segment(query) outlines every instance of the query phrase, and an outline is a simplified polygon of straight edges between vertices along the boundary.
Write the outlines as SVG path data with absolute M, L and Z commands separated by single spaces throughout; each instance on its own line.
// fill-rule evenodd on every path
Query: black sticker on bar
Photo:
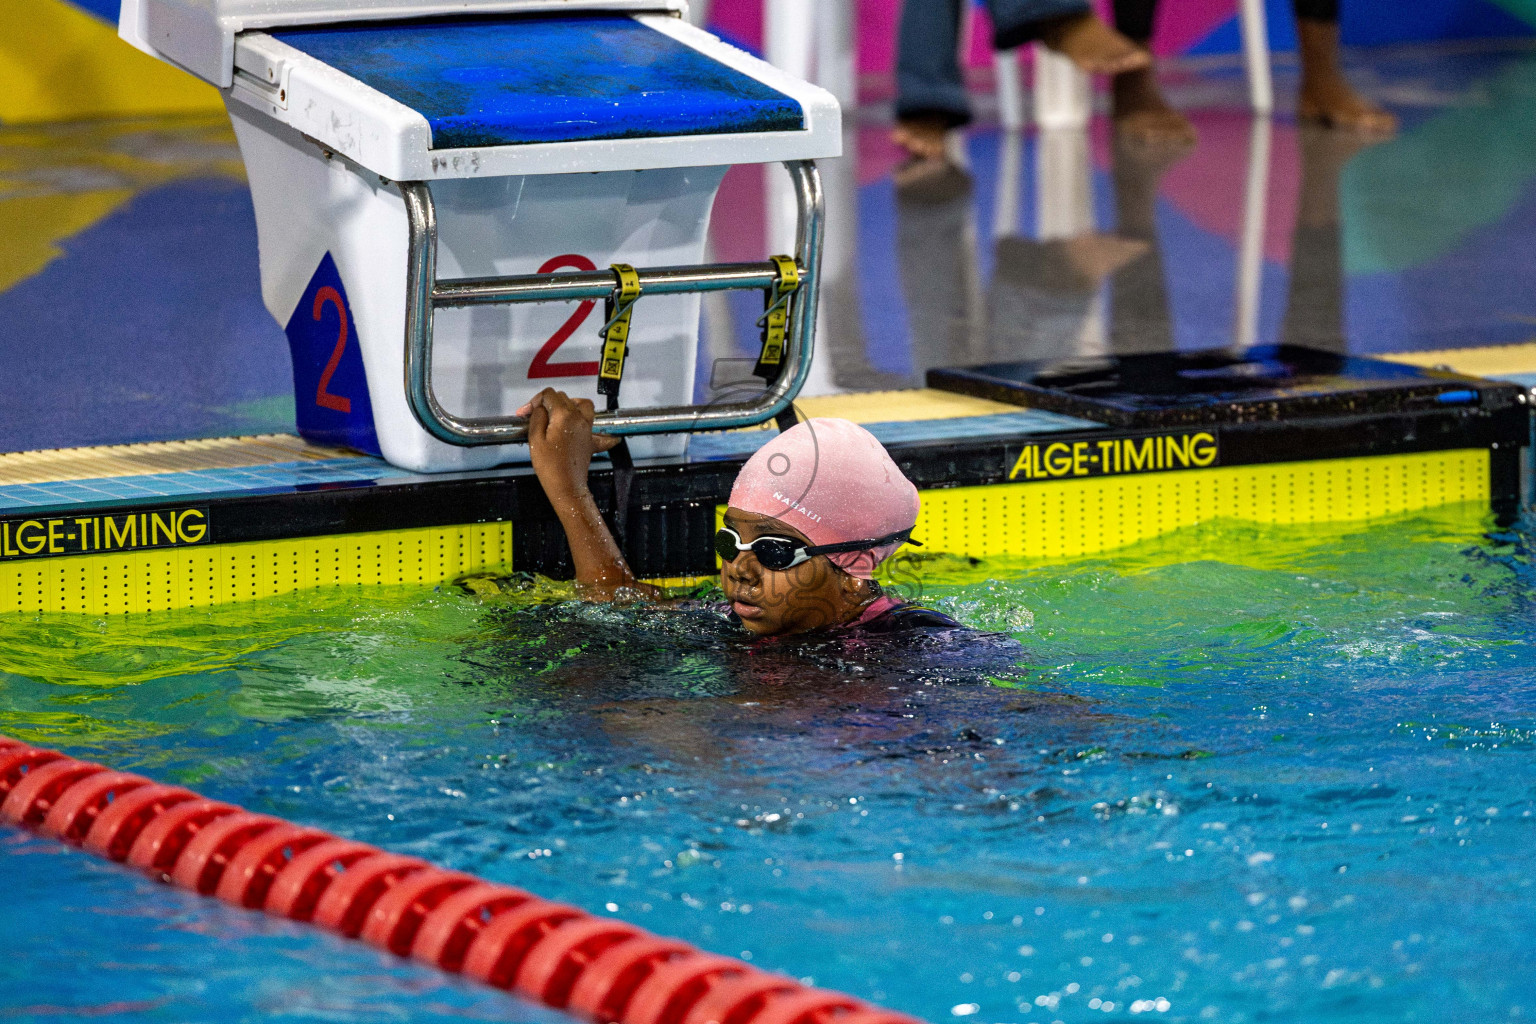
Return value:
M 1183 433 L 1070 441 L 1042 441 L 1025 445 L 1012 465 L 1008 480 L 1018 482 L 1134 474 L 1177 470 L 1194 470 L 1211 468 L 1220 464 L 1219 441 L 1213 432 L 1195 431 Z
M 207 507 L 181 507 L 127 513 L 73 516 L 13 516 L 0 518 L 0 561 L 196 546 L 209 543 L 209 516 Z

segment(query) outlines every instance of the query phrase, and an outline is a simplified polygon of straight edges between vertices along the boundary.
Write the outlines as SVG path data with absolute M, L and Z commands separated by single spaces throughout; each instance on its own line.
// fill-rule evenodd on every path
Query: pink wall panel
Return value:
M 710 29 L 728 38 L 734 43 L 761 53 L 762 43 L 763 4 L 769 0 L 713 0 L 710 6 L 709 17 Z M 891 4 L 899 7 L 899 0 L 887 0 Z
M 900 0 L 858 0 L 858 22 L 859 68 L 861 73 L 888 73 L 894 66 L 896 34 L 900 13 Z

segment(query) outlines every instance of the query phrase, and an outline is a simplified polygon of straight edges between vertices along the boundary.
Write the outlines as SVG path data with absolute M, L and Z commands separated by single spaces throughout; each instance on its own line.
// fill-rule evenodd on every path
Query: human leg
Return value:
M 917 158 L 936 159 L 943 157 L 945 135 L 950 129 L 968 123 L 971 115 L 957 51 L 962 4 L 961 0 L 905 0 L 898 33 L 896 125 L 892 139 Z
M 1183 148 L 1196 142 L 1196 133 L 1190 121 L 1166 101 L 1158 85 L 1154 66 L 1117 74 L 1113 81 L 1113 112 L 1116 130 L 1123 137 L 1137 144 Z M 1157 0 L 1114 0 L 1115 27 L 1132 42 L 1149 51 L 1155 23 Z
M 1334 24 L 1339 24 L 1341 4 L 1339 0 L 1293 0 L 1293 9 L 1297 18 L 1303 20 L 1319 21 Z
M 1148 65 L 1149 57 L 1141 48 L 1097 18 L 1087 0 L 987 0 L 994 25 L 994 48 L 1001 50 L 1012 49 L 1029 42 L 1039 41 L 1049 48 L 1068 57 L 1084 71 L 1093 74 L 1116 74 Z
M 946 132 L 969 121 L 970 111 L 957 51 L 963 0 L 905 0 L 899 29 L 897 69 L 898 93 L 894 140 L 916 158 L 942 159 Z M 994 23 L 994 47 L 1003 51 L 1037 40 L 1072 60 L 1087 73 L 1115 74 L 1148 66 L 1150 59 L 1144 50 L 1096 18 L 1087 0 L 986 0 Z
M 1293 0 L 1297 21 L 1302 77 L 1298 106 L 1298 117 L 1332 127 L 1374 136 L 1388 136 L 1396 132 L 1396 118 L 1355 91 L 1344 75 L 1340 63 L 1339 0 Z
M 1113 0 L 1113 12 L 1115 28 L 1125 36 L 1144 48 L 1148 47 L 1154 33 L 1158 0 Z

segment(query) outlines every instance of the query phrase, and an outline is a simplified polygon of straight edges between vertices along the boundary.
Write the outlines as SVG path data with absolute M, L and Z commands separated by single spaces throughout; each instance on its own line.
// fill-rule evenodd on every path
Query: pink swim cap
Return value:
M 793 526 L 816 546 L 880 538 L 915 526 L 920 505 L 919 494 L 872 433 L 849 421 L 835 418 L 813 418 L 800 423 L 771 440 L 745 464 L 735 481 L 729 503 L 739 510 L 774 517 Z M 851 575 L 869 580 L 876 566 L 900 546 L 899 540 L 869 551 L 832 554 L 826 557 Z

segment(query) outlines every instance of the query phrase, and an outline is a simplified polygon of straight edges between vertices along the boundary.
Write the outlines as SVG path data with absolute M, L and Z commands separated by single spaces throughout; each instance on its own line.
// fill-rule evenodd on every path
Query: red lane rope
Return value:
M 527 893 L 227 804 L 0 736 L 0 819 L 113 860 L 129 863 L 164 881 L 238 906 L 313 924 L 604 1024 L 922 1024 L 915 1019 L 837 993 L 814 989 L 747 964 Z

